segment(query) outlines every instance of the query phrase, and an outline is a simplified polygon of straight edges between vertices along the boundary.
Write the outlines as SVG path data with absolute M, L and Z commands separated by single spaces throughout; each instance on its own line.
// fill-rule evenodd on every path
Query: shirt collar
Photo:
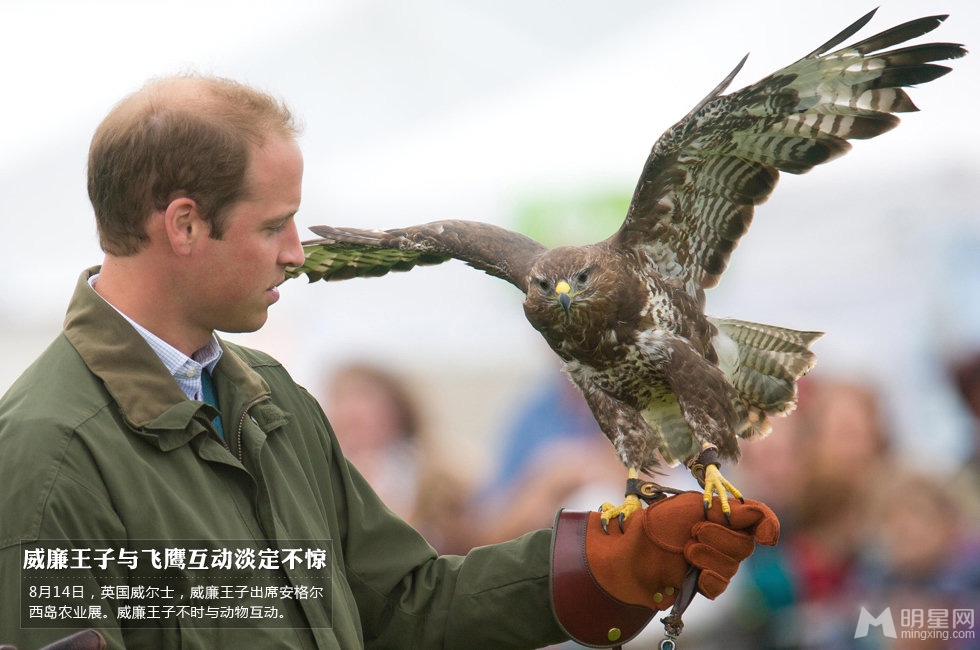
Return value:
M 224 352 L 216 336 L 213 332 L 208 343 L 196 351 L 189 357 L 139 324 L 95 291 L 100 297 L 130 323 L 156 354 L 188 398 L 196 400 L 202 400 L 201 373 L 205 370 L 211 373 Z M 88 282 L 94 291 L 98 273 L 88 278 Z

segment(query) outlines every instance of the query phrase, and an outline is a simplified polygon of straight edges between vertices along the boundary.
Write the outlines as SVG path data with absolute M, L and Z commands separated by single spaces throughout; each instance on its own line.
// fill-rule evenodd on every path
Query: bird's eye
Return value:
M 537 283 L 541 290 L 546 291 L 550 290 L 549 289 L 549 285 L 548 281 L 544 279 L 539 279 Z
M 581 271 L 577 277 L 577 282 L 581 284 L 587 282 L 588 278 L 588 272 L 586 271 Z

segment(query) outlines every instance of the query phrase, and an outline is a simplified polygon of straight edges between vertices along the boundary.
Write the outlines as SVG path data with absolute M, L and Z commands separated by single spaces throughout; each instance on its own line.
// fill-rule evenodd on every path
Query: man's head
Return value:
M 280 103 L 264 94 L 231 81 L 198 77 L 177 77 L 154 81 L 118 104 L 98 128 L 90 151 L 89 186 L 105 257 L 95 289 L 121 311 L 188 355 L 206 343 L 214 330 L 233 332 L 255 331 L 265 323 L 269 306 L 279 299 L 277 287 L 285 280 L 285 268 L 302 264 L 303 254 L 294 217 L 300 207 L 303 161 L 291 115 Z
M 227 208 L 242 198 L 247 190 L 247 173 L 252 152 L 272 138 L 293 140 L 299 131 L 290 112 L 279 100 L 231 80 L 196 76 L 178 76 L 154 80 L 116 105 L 97 129 L 90 147 L 88 169 L 88 192 L 95 211 L 102 250 L 111 255 L 126 256 L 137 253 L 147 242 L 146 221 L 152 212 L 165 209 L 172 200 L 181 196 L 193 199 L 211 228 L 211 237 L 223 237 Z

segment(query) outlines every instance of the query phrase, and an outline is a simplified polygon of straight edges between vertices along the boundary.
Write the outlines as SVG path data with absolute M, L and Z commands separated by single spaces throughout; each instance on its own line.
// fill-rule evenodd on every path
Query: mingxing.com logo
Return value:
M 896 630 L 891 613 L 890 607 L 885 609 L 878 617 L 873 617 L 869 611 L 862 606 L 860 613 L 855 633 L 854 638 L 866 637 L 871 626 L 881 627 L 882 634 L 887 637 L 893 638 L 897 638 Z
M 900 632 L 896 627 L 890 607 L 884 609 L 879 615 L 875 616 L 862 606 L 853 638 L 867 637 L 872 627 L 879 628 L 882 636 L 891 638 L 916 639 L 975 639 L 975 610 L 969 609 L 900 609 Z

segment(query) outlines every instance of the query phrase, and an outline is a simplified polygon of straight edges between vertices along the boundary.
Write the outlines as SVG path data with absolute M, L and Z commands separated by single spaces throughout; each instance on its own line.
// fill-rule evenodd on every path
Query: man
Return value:
M 303 163 L 291 114 L 279 102 L 248 87 L 223 79 L 189 76 L 155 80 L 117 105 L 96 130 L 89 153 L 88 187 L 105 256 L 102 266 L 83 272 L 67 312 L 63 332 L 0 401 L 0 522 L 0 640 L 30 650 L 81 628 L 98 628 L 112 647 L 382 648 L 500 648 L 541 646 L 568 638 L 622 640 L 674 600 L 690 561 L 701 570 L 699 590 L 711 598 L 721 592 L 757 540 L 775 544 L 779 523 L 761 503 L 736 508 L 730 526 L 704 521 L 698 494 L 672 497 L 628 521 L 625 532 L 602 533 L 595 518 L 584 516 L 564 532 L 538 531 L 511 542 L 477 549 L 465 557 L 438 557 L 420 535 L 386 509 L 361 476 L 347 463 L 319 406 L 270 356 L 219 340 L 214 331 L 251 332 L 263 326 L 287 267 L 304 259 L 294 219 L 299 208 Z M 214 560 L 230 550 L 275 554 L 265 573 L 221 574 Z M 207 579 L 240 579 L 243 592 L 195 591 L 192 549 L 200 546 L 209 560 Z M 583 629 L 575 607 L 590 608 L 596 597 L 608 609 Z M 220 599 L 229 594 L 241 601 L 264 598 L 258 609 L 210 607 L 237 603 Z M 294 551 L 322 561 L 298 566 L 281 555 Z M 563 578 L 584 576 L 589 586 L 568 589 Z M 69 600 L 67 608 L 46 607 L 45 595 Z M 44 579 L 60 589 L 44 591 Z

